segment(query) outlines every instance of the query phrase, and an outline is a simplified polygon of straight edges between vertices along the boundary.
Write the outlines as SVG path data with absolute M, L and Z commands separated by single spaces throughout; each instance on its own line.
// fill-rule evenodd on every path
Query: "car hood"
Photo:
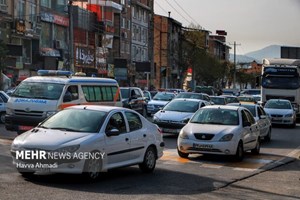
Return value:
M 156 100 L 152 100 L 148 102 L 148 105 L 159 105 L 163 106 L 167 104 L 169 101 L 164 101 Z
M 83 141 L 94 136 L 96 134 L 92 133 L 72 132 L 58 130 L 54 130 L 39 128 L 35 128 L 22 134 L 15 138 L 13 142 L 13 147 L 16 148 L 38 148 L 50 150 L 54 150 L 62 146 L 74 145 L 79 144 Z
M 237 126 L 222 125 L 208 124 L 202 124 L 188 123 L 184 128 L 184 130 L 185 132 L 190 134 L 199 133 L 205 133 L 212 134 L 216 135 L 221 133 L 222 134 L 234 133 L 237 128 Z
M 159 111 L 154 115 L 161 120 L 166 120 L 177 121 L 181 121 L 187 118 L 191 118 L 191 117 L 194 113 L 183 112 L 173 111 L 166 111 L 163 110 Z
M 293 110 L 289 109 L 272 109 L 264 108 L 265 112 L 271 115 L 283 115 L 292 114 L 293 112 Z

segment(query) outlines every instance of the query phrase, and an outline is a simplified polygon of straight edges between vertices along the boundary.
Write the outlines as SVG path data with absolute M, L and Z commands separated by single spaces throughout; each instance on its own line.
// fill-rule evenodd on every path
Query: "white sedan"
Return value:
M 234 155 L 237 160 L 242 160 L 244 156 L 244 152 L 250 150 L 253 154 L 258 154 L 260 150 L 260 135 L 258 125 L 249 110 L 243 107 L 231 106 L 223 106 L 216 105 L 212 106 L 206 106 L 200 109 L 196 112 L 188 123 L 188 124 L 183 127 L 179 135 L 177 143 L 178 153 L 180 157 L 187 157 L 191 154 L 209 154 L 230 155 Z
M 109 169 L 138 164 L 141 170 L 145 172 L 152 172 L 156 164 L 156 160 L 162 156 L 164 144 L 161 132 L 157 125 L 152 123 L 136 112 L 125 108 L 102 106 L 83 105 L 66 108 L 52 116 L 35 128 L 32 129 L 15 138 L 12 144 L 11 149 L 14 164 L 20 173 L 25 176 L 31 175 L 36 172 L 43 172 L 84 174 L 91 179 L 96 179 L 100 173 Z

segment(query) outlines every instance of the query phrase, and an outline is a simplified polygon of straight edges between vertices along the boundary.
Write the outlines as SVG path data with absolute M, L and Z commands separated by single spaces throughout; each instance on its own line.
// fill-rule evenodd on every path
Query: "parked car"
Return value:
M 226 105 L 228 103 L 226 97 L 220 96 L 210 96 L 210 98 L 214 105 Z
M 153 122 L 158 125 L 161 129 L 163 133 L 168 133 L 179 134 L 179 133 L 181 129 L 189 120 L 196 111 L 200 108 L 208 105 L 210 104 L 206 101 L 199 99 L 190 99 L 176 98 L 171 101 L 161 110 L 154 114 L 153 118 Z
M 237 97 L 232 95 L 221 95 L 221 96 L 226 98 L 227 105 L 229 103 L 238 103 L 239 101 Z
M 66 108 L 53 115 L 36 127 L 15 138 L 11 147 L 11 152 L 13 156 L 13 163 L 17 168 L 19 172 L 25 176 L 30 176 L 37 172 L 64 173 L 80 174 L 82 173 L 91 179 L 96 179 L 99 175 L 99 173 L 113 168 L 138 164 L 141 170 L 148 173 L 153 171 L 156 164 L 156 160 L 162 156 L 164 145 L 162 135 L 158 126 L 150 122 L 142 116 L 133 110 L 120 107 L 89 105 L 80 105 Z M 38 160 L 30 158 L 24 159 L 21 155 L 27 155 L 34 150 L 38 151 L 39 155 L 43 153 L 47 159 L 39 159 L 38 162 L 42 164 L 49 164 L 45 167 L 39 168 L 35 166 L 29 168 L 25 168 L 31 164 L 35 164 Z M 60 158 L 64 157 L 64 159 L 52 159 L 51 155 L 60 153 Z M 84 155 L 84 157 L 73 157 L 76 155 Z
M 4 91 L 0 91 L 0 122 L 4 124 L 5 122 L 6 108 L 6 104 L 9 98 L 9 94 L 8 96 Z
M 264 107 L 265 111 L 269 116 L 271 119 L 272 124 L 291 125 L 289 126 L 295 127 L 296 125 L 296 113 L 290 101 L 289 100 L 281 99 L 271 99 L 267 101 Z
M 153 98 L 152 100 L 148 102 L 147 109 L 147 115 L 150 116 L 153 114 L 154 114 L 160 110 L 170 101 L 175 97 L 175 94 L 172 92 L 158 92 Z
M 271 136 L 272 126 L 270 118 L 265 112 L 263 107 L 257 104 L 241 103 L 231 103 L 226 105 L 237 106 L 241 106 L 246 108 L 250 111 L 258 125 L 260 129 L 260 137 L 265 140 L 268 141 L 272 140 L 271 139 Z
M 143 92 L 140 88 L 136 87 L 120 87 L 122 97 L 123 107 L 128 108 L 134 110 L 138 112 L 144 116 L 146 116 L 147 112 L 147 102 Z
M 211 103 L 211 101 L 209 95 L 205 94 L 206 93 L 202 93 L 186 92 L 182 92 L 178 94 L 178 96 L 177 94 L 175 98 L 184 98 L 195 99 L 199 99 L 204 100 L 210 103 Z
M 253 154 L 258 154 L 260 150 L 260 144 L 259 129 L 255 120 L 249 110 L 243 107 L 214 105 L 212 106 L 205 106 L 197 111 L 186 125 L 181 129 L 177 143 L 178 152 L 179 156 L 185 158 L 189 156 L 189 154 L 207 154 L 230 155 L 234 155 L 237 160 L 242 160 L 244 156 L 244 152 L 250 150 Z

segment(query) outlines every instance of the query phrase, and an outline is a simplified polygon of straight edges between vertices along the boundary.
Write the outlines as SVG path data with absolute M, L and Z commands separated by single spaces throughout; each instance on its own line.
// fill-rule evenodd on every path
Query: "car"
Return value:
M 261 90 L 259 89 L 245 89 L 241 91 L 240 94 L 241 95 L 261 95 Z
M 114 168 L 138 164 L 141 170 L 148 173 L 155 170 L 156 160 L 162 156 L 164 144 L 161 132 L 158 126 L 150 122 L 138 113 L 130 109 L 120 107 L 93 105 L 80 105 L 69 107 L 56 113 L 36 127 L 15 138 L 11 146 L 11 152 L 13 156 L 13 163 L 21 174 L 25 176 L 31 176 L 36 172 L 40 172 L 61 173 L 84 174 L 88 178 L 93 180 L 99 177 L 99 173 Z M 34 157 L 30 156 L 25 159 L 23 155 L 30 155 L 34 151 L 35 155 L 44 155 L 46 159 L 39 159 L 42 157 Z M 41 164 L 38 168 L 36 163 Z M 60 155 L 56 158 L 52 156 Z
M 232 103 L 238 103 L 239 101 L 237 97 L 232 95 L 221 95 L 221 96 L 226 98 L 227 104 Z
M 172 92 L 158 92 L 153 98 L 152 100 L 148 102 L 147 107 L 147 116 L 151 116 L 160 110 L 170 101 L 177 95 Z
M 154 114 L 153 119 L 153 123 L 157 124 L 161 129 L 163 133 L 166 133 L 179 134 L 179 133 L 181 129 L 188 121 L 197 110 L 202 107 L 209 105 L 210 104 L 206 101 L 198 99 L 192 99 L 176 98 L 171 101 L 161 110 Z
M 236 160 L 241 161 L 244 157 L 244 152 L 250 150 L 254 154 L 259 154 L 260 148 L 260 138 L 258 125 L 249 110 L 243 107 L 233 106 L 212 105 L 201 108 L 197 111 L 186 125 L 180 131 L 177 141 L 177 148 L 179 157 L 187 158 L 191 154 L 205 154 L 228 155 L 234 156 Z
M 4 91 L 0 91 L 0 121 L 3 125 L 5 122 L 6 108 L 6 104 L 9 98 L 9 94 L 8 96 Z
M 270 141 L 271 139 L 272 124 L 269 116 L 265 112 L 263 107 L 257 104 L 245 103 L 231 103 L 226 105 L 237 106 L 241 106 L 246 108 L 250 111 L 257 123 L 260 129 L 260 137 L 266 141 Z
M 145 116 L 147 115 L 147 101 L 142 90 L 140 88 L 136 87 L 120 87 L 120 91 L 121 91 L 123 107 L 131 109 L 136 111 Z
M 271 119 L 272 124 L 288 125 L 292 127 L 295 127 L 296 125 L 296 113 L 290 101 L 289 100 L 281 99 L 271 99 L 267 101 L 264 107 L 265 111 Z
M 144 96 L 146 100 L 146 102 L 150 102 L 148 101 L 152 100 L 153 97 L 152 96 L 150 92 L 148 91 L 143 91 Z
M 211 103 L 211 101 L 209 95 L 208 95 L 204 93 L 187 92 L 186 92 L 182 92 L 178 94 L 178 96 L 177 94 L 175 98 L 184 98 L 195 99 L 199 99 L 204 100 L 210 103 Z
M 228 103 L 226 97 L 220 96 L 210 96 L 210 98 L 214 105 L 226 105 Z
M 257 103 L 256 99 L 251 95 L 242 95 L 244 96 L 239 96 L 237 97 L 238 101 L 242 103 L 243 102 Z

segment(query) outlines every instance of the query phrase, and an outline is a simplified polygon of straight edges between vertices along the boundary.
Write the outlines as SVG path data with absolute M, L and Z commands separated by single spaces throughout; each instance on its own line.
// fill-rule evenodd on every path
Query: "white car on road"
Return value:
M 100 173 L 109 169 L 138 164 L 141 170 L 145 172 L 152 172 L 156 164 L 156 160 L 162 156 L 164 144 L 160 130 L 157 125 L 152 123 L 136 112 L 129 109 L 117 107 L 85 105 L 69 107 L 52 116 L 38 126 L 16 137 L 11 146 L 11 152 L 13 156 L 13 162 L 21 174 L 26 175 L 31 175 L 36 172 L 43 172 L 84 174 L 91 179 L 96 179 Z
M 237 160 L 242 160 L 244 156 L 244 152 L 250 150 L 253 154 L 258 154 L 260 150 L 260 135 L 258 125 L 250 112 L 245 107 L 229 106 L 223 106 L 216 105 L 212 106 L 206 106 L 200 109 L 196 112 L 188 123 L 188 124 L 183 127 L 179 135 L 177 143 L 178 152 L 179 156 L 187 158 L 191 154 L 209 154 L 230 155 L 234 155 Z

